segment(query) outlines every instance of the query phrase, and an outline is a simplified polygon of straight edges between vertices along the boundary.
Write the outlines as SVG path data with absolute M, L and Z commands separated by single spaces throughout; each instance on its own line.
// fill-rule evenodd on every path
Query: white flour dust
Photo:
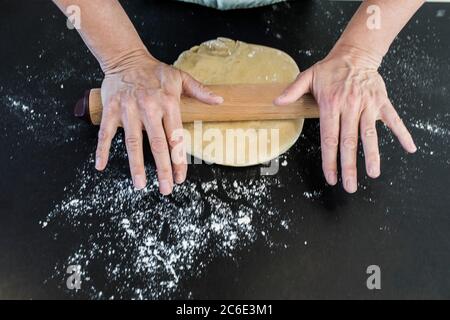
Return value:
M 248 179 L 230 180 L 225 177 L 221 178 L 219 172 L 214 172 L 214 179 L 209 181 L 196 181 L 190 180 L 176 188 L 173 196 L 164 198 L 159 195 L 154 169 L 147 167 L 149 180 L 153 181 L 144 191 L 134 191 L 127 173 L 120 172 L 111 165 L 106 175 L 95 173 L 93 162 L 88 162 L 79 172 L 79 181 L 66 189 L 67 196 L 41 223 L 42 227 L 51 232 L 56 240 L 63 241 L 63 237 L 73 234 L 77 244 L 72 250 L 66 261 L 62 261 L 55 266 L 54 279 L 66 279 L 65 269 L 70 265 L 80 265 L 84 280 L 82 292 L 92 298 L 127 298 L 146 299 L 171 298 L 176 296 L 180 283 L 199 276 L 212 259 L 219 257 L 234 259 L 235 253 L 241 251 L 257 240 L 263 241 L 270 246 L 274 245 L 269 236 L 275 230 L 287 230 L 290 222 L 289 218 L 283 217 L 271 205 L 271 188 L 276 188 L 279 183 L 274 177 L 257 177 Z M 123 148 L 119 139 L 114 145 L 114 153 Z
M 15 116 L 17 120 L 14 124 L 16 127 L 13 134 L 18 134 L 31 136 L 33 141 L 43 143 L 55 143 L 60 144 L 74 141 L 75 137 L 74 133 L 81 125 L 80 121 L 70 121 L 62 110 L 65 105 L 55 98 L 49 97 L 44 99 L 21 96 L 6 95 L 1 98 L 0 104 L 9 112 Z M 53 134 L 57 131 L 58 135 Z
M 428 122 L 430 121 L 423 122 L 425 121 L 417 121 L 411 124 L 411 126 L 415 128 L 420 129 L 433 135 L 437 137 L 441 137 L 442 138 L 446 137 L 450 137 L 450 130 L 433 123 Z

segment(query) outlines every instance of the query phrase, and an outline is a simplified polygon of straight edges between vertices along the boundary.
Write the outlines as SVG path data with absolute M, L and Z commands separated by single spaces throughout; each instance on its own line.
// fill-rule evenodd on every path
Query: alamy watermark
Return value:
M 75 5 L 71 5 L 66 8 L 67 22 L 67 28 L 71 30 L 75 30 L 73 29 L 80 30 L 81 28 L 82 21 L 81 16 L 81 9 L 79 6 Z
M 372 5 L 368 6 L 366 11 L 369 16 L 369 17 L 366 22 L 367 28 L 370 30 L 380 30 L 382 21 L 381 20 L 381 9 L 379 6 L 375 5 Z
M 377 265 L 371 265 L 367 267 L 366 272 L 369 276 L 366 281 L 366 285 L 369 290 L 381 290 L 381 268 Z
M 179 142 L 172 147 L 171 154 L 171 159 L 174 164 L 212 164 L 216 163 L 221 164 L 231 164 L 235 166 L 245 166 L 249 164 L 255 165 L 263 163 L 265 165 L 260 169 L 261 175 L 275 175 L 279 169 L 279 163 L 278 156 L 280 153 L 280 128 L 232 128 L 224 129 L 209 126 L 205 128 L 200 120 L 193 123 L 193 135 L 190 130 L 182 129 L 176 130 L 172 133 L 171 140 Z M 185 157 L 187 145 L 191 148 L 190 153 L 198 157 Z
M 79 265 L 71 265 L 67 267 L 66 273 L 70 275 L 66 280 L 66 285 L 69 290 L 75 290 L 77 291 L 81 289 L 81 266 Z

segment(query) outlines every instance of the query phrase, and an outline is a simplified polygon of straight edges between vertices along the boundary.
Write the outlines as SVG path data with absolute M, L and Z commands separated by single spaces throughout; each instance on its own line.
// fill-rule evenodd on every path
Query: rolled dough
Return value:
M 201 125 L 185 124 L 185 129 L 189 134 L 186 147 L 188 153 L 206 162 L 229 166 L 250 166 L 270 161 L 288 150 L 297 140 L 303 127 L 304 119 L 288 120 L 251 121 L 233 122 L 208 122 Z M 188 73 L 198 80 L 207 85 L 220 84 L 250 84 L 279 82 L 288 83 L 293 81 L 299 73 L 299 69 L 294 60 L 287 54 L 279 50 L 263 46 L 245 43 L 224 38 L 219 38 L 194 47 L 187 51 L 183 52 L 174 64 L 175 67 Z M 237 136 L 244 136 L 246 140 L 239 144 Z M 236 135 L 236 140 L 230 145 L 232 135 Z M 223 138 L 222 143 L 218 143 L 219 137 Z M 255 147 L 254 138 L 258 139 Z

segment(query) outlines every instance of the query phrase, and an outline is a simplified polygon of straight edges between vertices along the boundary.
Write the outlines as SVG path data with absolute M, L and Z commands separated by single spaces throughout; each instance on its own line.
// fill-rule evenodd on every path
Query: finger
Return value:
M 351 103 L 341 116 L 340 152 L 341 168 L 343 185 L 345 190 L 350 193 L 353 193 L 357 191 L 357 170 L 356 166 L 358 137 L 359 116 L 359 106 L 355 103 Z
M 169 104 L 167 110 L 172 110 L 165 115 L 164 114 L 163 123 L 170 151 L 172 163 L 173 175 L 176 184 L 180 184 L 184 182 L 186 177 L 187 171 L 186 151 L 184 143 L 184 139 L 182 122 L 179 104 L 179 99 L 174 98 L 170 98 L 165 102 Z
M 322 167 L 327 183 L 331 185 L 336 185 L 337 181 L 337 156 L 339 136 L 340 116 L 338 108 L 333 109 L 331 105 L 324 105 L 319 108 L 320 112 L 320 125 L 321 145 L 322 163 Z
M 98 134 L 98 142 L 96 152 L 96 157 L 95 168 L 100 171 L 103 171 L 106 167 L 108 160 L 109 156 L 109 152 L 111 145 L 112 140 L 117 132 L 118 122 L 119 102 L 111 102 L 104 110 Z
M 205 103 L 210 104 L 220 104 L 224 102 L 223 98 L 215 94 L 210 90 L 192 77 L 188 74 L 182 71 L 182 81 L 183 91 L 185 94 Z
M 147 117 L 146 121 L 144 122 L 146 129 L 151 149 L 156 165 L 159 184 L 159 190 L 161 194 L 168 195 L 173 191 L 173 178 L 170 155 L 166 137 L 163 127 L 162 119 L 158 117 Z
M 299 74 L 296 80 L 273 102 L 277 105 L 287 105 L 292 103 L 296 101 L 311 90 L 312 78 L 312 69 L 310 68 L 305 71 Z
M 131 174 L 135 188 L 139 190 L 146 187 L 147 182 L 144 164 L 143 147 L 143 143 L 142 124 L 139 117 L 135 103 L 132 99 L 123 99 L 121 102 L 122 118 L 125 134 L 125 140 Z
M 394 108 L 389 101 L 381 108 L 381 116 L 384 123 L 390 128 L 401 144 L 406 151 L 410 153 L 413 153 L 417 151 L 417 148 L 409 132 L 405 126 L 403 122 Z
M 377 178 L 380 174 L 380 158 L 376 125 L 377 117 L 375 113 L 368 108 L 363 112 L 361 117 L 360 124 L 360 132 L 364 150 L 366 170 L 367 174 L 372 178 Z

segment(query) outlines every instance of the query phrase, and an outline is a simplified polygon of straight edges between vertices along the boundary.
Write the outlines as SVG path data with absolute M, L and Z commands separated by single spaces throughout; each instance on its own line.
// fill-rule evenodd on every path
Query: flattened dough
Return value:
M 215 40 L 211 40 L 182 53 L 173 66 L 190 74 L 198 80 L 207 85 L 220 84 L 250 84 L 279 82 L 286 83 L 292 82 L 299 73 L 299 69 L 294 60 L 287 54 L 279 50 L 263 46 L 245 43 L 224 38 L 219 38 Z M 251 121 L 233 122 L 210 122 L 202 124 L 203 133 L 210 129 L 220 130 L 224 138 L 228 129 L 254 130 L 267 129 L 269 139 L 265 141 L 258 141 L 259 145 L 266 143 L 268 149 L 258 148 L 256 156 L 249 148 L 248 143 L 240 150 L 234 150 L 234 159 L 224 156 L 231 151 L 225 147 L 227 143 L 223 143 L 223 156 L 218 156 L 214 153 L 206 152 L 209 142 L 202 139 L 202 143 L 195 143 L 195 139 L 191 137 L 191 142 L 186 147 L 188 153 L 209 163 L 214 163 L 229 166 L 250 166 L 270 161 L 288 150 L 297 140 L 303 127 L 304 119 L 288 120 Z M 270 141 L 272 129 L 278 129 L 279 135 L 278 146 Z M 194 124 L 185 124 L 184 128 L 194 137 Z

